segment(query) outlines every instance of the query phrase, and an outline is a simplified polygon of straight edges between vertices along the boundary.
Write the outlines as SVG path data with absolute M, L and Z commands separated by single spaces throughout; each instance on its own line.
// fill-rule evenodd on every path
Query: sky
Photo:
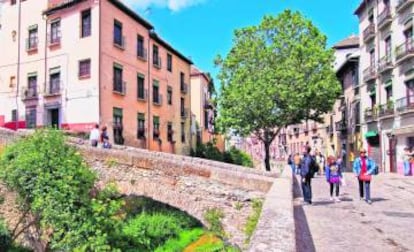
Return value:
M 157 33 L 185 56 L 189 57 L 200 70 L 211 73 L 215 77 L 220 70 L 213 65 L 214 58 L 219 54 L 224 57 L 230 49 L 232 45 L 233 31 L 238 28 L 259 24 L 264 15 L 276 15 L 286 9 L 297 10 L 314 23 L 328 38 L 328 47 L 352 34 L 358 34 L 358 19 L 353 13 L 362 0 L 124 0 L 128 5 L 153 24 Z

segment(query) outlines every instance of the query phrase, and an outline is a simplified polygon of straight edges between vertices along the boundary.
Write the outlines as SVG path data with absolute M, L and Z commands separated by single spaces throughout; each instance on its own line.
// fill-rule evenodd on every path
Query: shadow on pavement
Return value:
M 293 178 L 293 187 L 294 209 L 295 228 L 296 244 L 296 251 L 301 252 L 315 252 L 316 250 L 310 230 L 308 224 L 307 220 L 306 215 L 302 206 L 300 198 L 302 197 L 301 188 L 295 175 Z
M 373 202 L 388 201 L 389 199 L 384 198 L 380 198 L 376 197 L 378 198 L 371 198 L 372 202 Z

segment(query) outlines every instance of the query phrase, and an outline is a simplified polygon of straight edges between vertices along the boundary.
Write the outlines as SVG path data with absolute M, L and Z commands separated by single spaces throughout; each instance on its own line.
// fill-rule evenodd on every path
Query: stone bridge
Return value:
M 204 213 L 209 209 L 215 208 L 223 210 L 224 216 L 222 221 L 225 232 L 229 235 L 229 241 L 248 251 L 295 251 L 295 229 L 293 217 L 292 192 L 292 177 L 290 169 L 285 169 L 282 174 L 264 172 L 243 167 L 202 159 L 156 152 L 121 146 L 116 146 L 110 150 L 91 147 L 82 140 L 74 138 L 68 138 L 68 142 L 76 147 L 99 176 L 99 186 L 103 186 L 108 183 L 115 182 L 122 194 L 129 195 L 144 196 L 170 205 L 188 213 L 205 224 Z M 246 236 L 243 230 L 248 217 L 252 212 L 252 202 L 255 198 L 264 200 L 263 210 L 256 230 L 252 238 L 249 246 L 245 244 Z M 16 136 L 23 134 L 0 129 L 0 146 L 15 140 Z

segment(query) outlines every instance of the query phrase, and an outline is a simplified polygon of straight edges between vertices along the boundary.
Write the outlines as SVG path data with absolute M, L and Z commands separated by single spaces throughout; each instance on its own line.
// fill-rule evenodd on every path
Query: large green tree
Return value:
M 270 171 L 270 145 L 282 128 L 306 120 L 321 121 L 321 116 L 332 109 L 333 103 L 340 93 L 340 86 L 332 69 L 334 57 L 333 50 L 326 47 L 327 38 L 312 23 L 298 12 L 287 10 L 277 16 L 265 16 L 259 25 L 236 30 L 234 34 L 233 46 L 225 58 L 218 56 L 215 63 L 222 67 L 218 76 L 222 87 L 218 102 L 220 111 L 218 121 L 220 128 L 227 131 L 231 129 L 244 136 L 254 134 L 264 145 L 266 170 Z

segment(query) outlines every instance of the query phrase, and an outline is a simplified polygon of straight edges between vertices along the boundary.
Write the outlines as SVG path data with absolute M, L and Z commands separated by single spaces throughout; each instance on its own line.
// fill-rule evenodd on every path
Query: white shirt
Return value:
M 100 137 L 100 133 L 99 129 L 95 128 L 91 130 L 90 135 L 90 140 L 96 140 L 98 141 Z

